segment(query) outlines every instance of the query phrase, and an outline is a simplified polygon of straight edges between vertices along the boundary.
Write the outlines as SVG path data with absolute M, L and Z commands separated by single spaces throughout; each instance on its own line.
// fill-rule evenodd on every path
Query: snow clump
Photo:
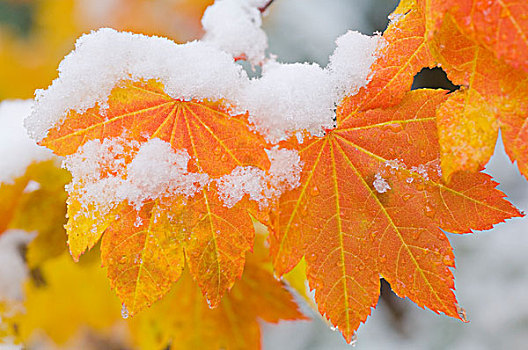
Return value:
M 247 82 L 247 75 L 241 66 L 237 65 L 230 55 L 207 43 L 200 41 L 195 41 L 180 45 L 166 38 L 117 31 L 105 28 L 80 37 L 77 41 L 73 52 L 67 55 L 58 67 L 59 75 L 46 90 L 37 90 L 34 111 L 26 121 L 26 126 L 31 136 L 39 141 L 45 137 L 49 129 L 61 123 L 66 117 L 67 111 L 74 110 L 81 113 L 98 104 L 103 108 L 107 108 L 107 101 L 111 91 L 123 80 L 137 81 L 154 79 L 162 83 L 167 94 L 176 99 L 195 100 L 209 99 L 213 100 L 232 99 Z
M 202 25 L 205 31 L 205 34 L 202 40 L 211 44 L 229 53 L 234 57 L 246 57 L 248 61 L 255 65 L 261 64 L 265 58 L 265 51 L 267 47 L 267 37 L 265 33 L 261 28 L 262 20 L 259 8 L 266 4 L 269 0 L 217 0 L 214 4 L 208 7 L 204 13 L 202 20 Z
M 266 58 L 267 38 L 261 27 L 261 8 L 267 4 L 268 0 L 218 0 L 205 12 L 202 22 L 206 33 L 202 41 L 195 41 L 179 45 L 168 39 L 116 31 L 112 29 L 101 29 L 79 38 L 75 48 L 59 65 L 59 75 L 46 90 L 37 90 L 33 113 L 26 119 L 26 126 L 31 136 L 38 141 L 44 139 L 51 128 L 59 127 L 70 111 L 83 112 L 98 105 L 104 120 L 110 92 L 124 81 L 156 80 L 161 83 L 169 96 L 179 101 L 202 100 L 223 101 L 230 113 L 247 113 L 252 128 L 272 144 L 267 151 L 271 166 L 269 170 L 248 166 L 239 166 L 230 173 L 214 179 L 207 174 L 187 172 L 187 164 L 191 159 L 186 149 L 174 150 L 169 144 L 155 138 L 143 144 L 121 138 L 88 141 L 75 154 L 68 156 L 63 165 L 73 173 L 73 182 L 68 187 L 70 194 L 75 193 L 87 211 L 95 203 L 106 203 L 96 209 L 108 211 L 124 199 L 138 207 L 148 200 L 174 195 L 191 197 L 206 186 L 215 185 L 226 206 L 232 206 L 245 196 L 266 206 L 283 192 L 299 186 L 302 163 L 297 152 L 272 146 L 295 135 L 301 143 L 305 137 L 323 136 L 327 131 L 336 127 L 336 107 L 345 96 L 353 94 L 369 83 L 371 66 L 383 41 L 379 35 L 367 36 L 351 31 L 336 40 L 336 48 L 326 68 L 307 63 L 281 64 L 272 56 Z M 262 76 L 250 80 L 241 66 L 234 61 L 244 56 L 250 63 L 262 65 Z M 379 178 L 378 187 L 388 189 Z

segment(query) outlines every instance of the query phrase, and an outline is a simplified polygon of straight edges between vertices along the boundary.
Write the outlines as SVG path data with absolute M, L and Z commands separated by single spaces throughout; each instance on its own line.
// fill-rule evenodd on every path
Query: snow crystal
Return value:
M 248 195 L 250 200 L 259 202 L 261 207 L 266 207 L 270 204 L 270 200 L 278 199 L 283 192 L 296 188 L 300 185 L 300 177 L 302 169 L 302 163 L 299 155 L 296 150 L 283 149 L 276 147 L 266 151 L 271 164 L 268 173 L 258 168 L 249 166 L 238 166 L 230 173 L 221 177 L 216 180 L 219 196 L 226 206 L 231 208 L 245 196 L 243 195 Z
M 238 202 L 247 194 L 251 200 L 258 201 L 266 201 L 266 199 L 273 196 L 274 189 L 268 186 L 267 187 L 266 174 L 263 170 L 251 166 L 241 167 L 243 166 L 238 166 L 230 173 L 221 177 L 217 181 L 218 193 L 220 198 L 228 208 L 232 207 Z
M 402 159 L 392 159 L 384 162 L 385 167 L 390 168 L 391 172 L 395 171 L 393 170 L 398 170 L 402 168 L 405 169 L 406 167 L 406 166 Z
M 184 99 L 231 99 L 248 80 L 247 75 L 240 66 L 236 64 L 231 56 L 207 43 L 196 41 L 180 45 L 166 38 L 121 32 L 106 28 L 81 36 L 76 42 L 75 50 L 65 57 L 59 66 L 59 77 L 45 90 L 36 90 L 36 101 L 32 115 L 26 121 L 26 125 L 32 137 L 40 141 L 45 137 L 49 129 L 63 120 L 69 110 L 82 112 L 98 103 L 105 108 L 110 91 L 122 80 L 129 79 L 136 81 L 141 80 L 155 79 L 164 84 L 166 93 L 175 98 Z
M 265 51 L 267 47 L 267 37 L 265 33 L 261 28 L 262 21 L 259 7 L 264 6 L 267 0 L 217 0 L 214 4 L 208 7 L 205 12 L 202 19 L 202 23 L 205 33 L 203 40 L 229 53 L 235 57 L 246 56 L 250 63 L 257 65 L 264 61 L 265 57 Z
M 19 301 L 23 300 L 23 283 L 29 274 L 19 248 L 27 244 L 33 239 L 35 235 L 21 230 L 7 230 L 0 237 L 0 277 L 0 300 Z
M 338 101 L 346 96 L 355 94 L 362 87 L 366 86 L 369 81 L 370 68 L 377 58 L 377 51 L 383 44 L 383 40 L 380 35 L 368 36 L 355 31 L 349 31 L 336 40 L 336 48 L 330 59 L 327 69 L 331 75 L 337 96 Z
M 333 93 L 333 87 L 329 76 L 318 64 L 282 64 L 275 62 L 268 62 L 263 67 L 262 78 L 251 80 L 249 86 L 242 92 L 238 102 L 241 109 L 249 111 L 251 121 L 260 133 L 264 135 L 268 141 L 276 143 L 293 135 L 298 131 L 303 130 L 312 135 L 322 135 L 324 129 L 334 128 L 334 117 L 335 99 Z
M 127 168 L 128 180 L 129 186 L 126 188 L 134 190 L 122 195 L 133 203 L 142 203 L 149 199 L 155 199 L 169 194 L 173 195 L 176 194 L 188 197 L 192 196 L 209 182 L 209 178 L 207 174 L 188 173 L 187 166 L 190 159 L 191 159 L 186 150 L 180 150 L 174 151 L 170 144 L 159 139 L 153 139 L 142 145 L 136 156 Z
M 86 209 L 91 204 L 97 205 L 97 209 L 103 213 L 107 212 L 118 203 L 126 200 L 139 209 L 146 201 L 172 195 L 182 195 L 188 197 L 192 196 L 198 191 L 209 183 L 209 177 L 205 174 L 188 173 L 187 167 L 190 157 L 185 150 L 174 151 L 168 143 L 158 139 L 153 139 L 141 145 L 137 142 L 117 138 L 106 139 L 102 142 L 98 140 L 91 140 L 81 147 L 78 152 L 66 158 L 64 165 L 72 174 L 72 183 L 67 186 L 68 192 L 76 191 L 80 196 L 80 200 Z M 125 164 L 124 158 L 127 153 L 136 153 L 129 165 Z
M 23 175 L 27 167 L 33 162 L 47 160 L 53 157 L 52 153 L 44 147 L 37 146 L 34 141 L 29 138 L 23 125 L 23 121 L 31 112 L 32 100 L 7 100 L 0 103 L 0 140 L 2 143 L 0 145 L 0 183 L 13 183 L 16 178 Z
M 373 183 L 373 185 L 377 192 L 382 193 L 384 193 L 390 189 L 391 189 L 390 185 L 387 182 L 379 173 L 376 173 L 375 175 L 375 179 Z
M 410 171 L 417 173 L 426 181 L 430 180 L 429 179 L 429 177 L 428 172 L 426 168 L 423 164 L 419 164 L 421 165 L 411 167 Z
M 293 189 L 300 186 L 300 178 L 303 164 L 297 151 L 281 148 L 276 146 L 270 150 L 265 150 L 271 163 L 269 171 L 270 181 L 273 187 L 277 188 L 282 192 Z

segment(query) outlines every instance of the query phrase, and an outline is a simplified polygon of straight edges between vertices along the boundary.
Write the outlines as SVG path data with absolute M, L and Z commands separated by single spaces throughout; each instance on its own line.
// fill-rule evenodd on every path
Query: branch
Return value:
M 269 0 L 266 4 L 259 8 L 259 11 L 262 13 L 264 13 L 268 8 L 274 1 L 275 0 Z

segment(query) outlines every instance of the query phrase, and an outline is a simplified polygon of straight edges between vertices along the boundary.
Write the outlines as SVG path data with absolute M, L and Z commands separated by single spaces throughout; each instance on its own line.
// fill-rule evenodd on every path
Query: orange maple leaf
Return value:
M 69 221 L 66 227 L 69 238 L 68 243 L 75 260 L 87 249 L 95 245 L 105 231 L 101 249 L 103 265 L 108 266 L 108 274 L 117 293 L 132 315 L 163 296 L 181 275 L 185 260 L 193 277 L 198 283 L 211 306 L 217 306 L 222 296 L 242 274 L 246 252 L 252 249 L 254 230 L 248 210 L 258 217 L 262 216 L 256 204 L 244 199 L 229 209 L 219 198 L 217 186 L 214 182 L 200 187 L 195 181 L 185 188 L 195 188 L 196 192 L 192 198 L 168 192 L 139 205 L 125 200 L 119 203 L 109 203 L 104 211 L 98 205 L 82 200 L 86 185 L 82 181 L 71 186 L 68 210 Z M 106 179 L 116 176 L 116 166 L 122 168 L 131 162 L 138 151 L 138 145 L 153 139 L 161 140 L 174 150 L 189 150 L 189 172 L 204 174 L 215 180 L 241 166 L 253 166 L 266 171 L 270 165 L 265 149 L 267 144 L 262 137 L 250 131 L 246 115 L 231 116 L 222 102 L 177 100 L 165 94 L 160 83 L 149 81 L 145 82 L 124 82 L 114 89 L 108 99 L 108 107 L 104 112 L 97 106 L 82 113 L 70 112 L 62 124 L 53 128 L 41 143 L 62 156 L 72 155 L 91 140 L 115 140 L 113 147 L 124 147 L 109 160 L 110 164 L 100 164 L 100 178 Z
M 451 232 L 462 233 L 491 228 L 493 224 L 521 214 L 506 200 L 489 176 L 481 173 L 456 173 L 449 184 L 443 182 L 439 169 L 439 153 L 435 114 L 437 106 L 447 99 L 444 90 L 424 90 L 409 91 L 396 106 L 363 110 L 349 108 L 351 104 L 368 106 L 371 102 L 358 100 L 365 97 L 361 94 L 347 98 L 337 114 L 338 127 L 322 138 L 315 138 L 302 145 L 299 152 L 304 163 L 301 187 L 283 195 L 272 217 L 271 250 L 276 271 L 281 275 L 292 269 L 302 256 L 306 258 L 308 279 L 311 287 L 315 289 L 315 297 L 321 314 L 325 314 L 343 333 L 349 342 L 359 324 L 364 321 L 377 301 L 380 287 L 379 276 L 384 277 L 400 297 L 408 297 L 420 306 L 454 317 L 461 318 L 453 291 L 454 283 L 450 268 L 455 267 L 452 249 L 447 238 L 440 228 Z M 342 112 L 354 110 L 349 116 Z
M 452 94 L 449 99 L 438 111 L 438 121 L 442 154 L 442 167 L 446 180 L 454 172 L 460 170 L 479 171 L 486 164 L 493 153 L 499 129 L 500 128 L 507 153 L 512 161 L 517 160 L 519 169 L 524 176 L 528 176 L 528 130 L 526 126 L 528 111 L 528 45 L 528 4 L 517 1 L 500 1 L 492 2 L 476 0 L 460 1 L 425 2 L 420 0 L 418 3 L 423 11 L 422 21 L 428 28 L 428 44 L 431 54 L 447 73 L 448 78 L 455 84 L 463 86 L 460 90 Z
M 428 30 L 431 36 L 440 29 L 446 13 L 452 15 L 460 29 L 471 38 L 490 51 L 497 58 L 505 61 L 513 67 L 522 69 L 528 73 L 528 2 L 516 0 L 501 0 L 497 1 L 479 0 L 416 0 L 425 15 Z
M 199 291 L 186 273 L 166 298 L 133 320 L 132 327 L 135 340 L 141 348 L 164 349 L 169 342 L 174 349 L 261 349 L 260 325 L 257 319 L 276 324 L 281 320 L 300 320 L 305 318 L 300 312 L 290 293 L 285 289 L 284 285 L 273 277 L 269 268 L 268 251 L 263 246 L 263 238 L 258 234 L 254 253 L 248 254 L 246 266 L 242 278 L 222 300 L 217 308 L 211 310 L 201 297 Z

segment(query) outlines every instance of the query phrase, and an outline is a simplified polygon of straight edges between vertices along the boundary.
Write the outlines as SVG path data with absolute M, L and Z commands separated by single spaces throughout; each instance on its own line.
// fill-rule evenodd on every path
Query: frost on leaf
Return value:
M 504 198 L 503 193 L 495 189 L 496 183 L 487 175 L 480 173 L 457 173 L 448 185 L 443 181 L 439 169 L 440 158 L 435 113 L 436 109 L 446 98 L 445 91 L 418 90 L 406 93 L 398 105 L 357 111 L 350 115 L 337 114 L 338 127 L 322 138 L 315 138 L 298 146 L 301 159 L 304 163 L 300 187 L 283 194 L 271 217 L 270 241 L 275 270 L 280 276 L 292 269 L 304 255 L 307 265 L 307 276 L 321 314 L 326 315 L 349 342 L 360 323 L 364 321 L 378 301 L 380 275 L 386 279 L 399 296 L 408 297 L 420 306 L 458 318 L 453 279 L 454 256 L 448 240 L 440 228 L 453 232 L 462 233 L 491 228 L 493 224 L 521 214 Z M 365 97 L 361 94 L 346 98 L 343 104 L 371 105 L 371 101 L 356 101 Z M 338 111 L 350 110 L 348 105 L 339 107 Z

